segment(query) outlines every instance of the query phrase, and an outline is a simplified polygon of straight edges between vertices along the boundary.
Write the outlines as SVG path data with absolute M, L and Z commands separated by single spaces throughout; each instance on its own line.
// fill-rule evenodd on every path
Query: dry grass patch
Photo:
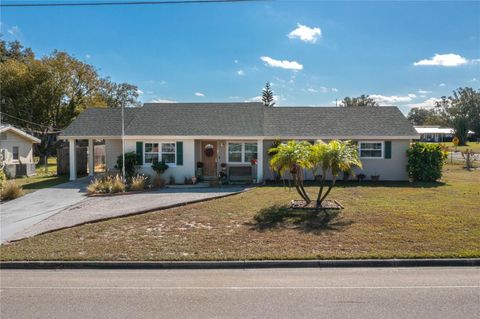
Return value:
M 292 211 L 285 208 L 291 199 L 297 198 L 296 192 L 279 186 L 265 186 L 239 195 L 162 211 L 91 224 L 55 232 L 16 242 L 0 248 L 1 260 L 218 260 L 265 259 L 360 258 L 480 257 L 480 213 L 478 203 L 480 196 L 480 171 L 468 172 L 455 165 L 446 165 L 443 183 L 351 184 L 340 186 L 332 191 L 331 198 L 340 200 L 346 209 L 338 212 L 315 214 L 311 211 Z M 313 193 L 317 188 L 307 188 Z

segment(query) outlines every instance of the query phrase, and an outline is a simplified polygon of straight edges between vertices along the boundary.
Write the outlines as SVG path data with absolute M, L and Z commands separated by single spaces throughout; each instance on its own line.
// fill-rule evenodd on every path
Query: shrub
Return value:
M 137 165 L 137 157 L 135 152 L 127 152 L 129 153 L 125 153 L 125 161 L 126 165 L 125 166 L 125 171 L 126 177 L 130 177 L 134 176 L 135 172 L 135 165 Z M 117 163 L 115 167 L 117 169 L 121 171 L 122 171 L 123 163 L 123 159 L 121 154 L 117 158 Z
M 24 193 L 22 187 L 17 185 L 14 181 L 9 181 L 4 184 L 4 185 L 3 189 L 1 191 L 0 196 L 2 200 L 11 200 L 19 197 L 23 195 Z
M 130 189 L 131 190 L 135 191 L 139 191 L 144 189 L 147 187 L 148 183 L 148 177 L 143 175 L 138 175 L 134 177 L 133 177 L 131 182 Z
M 156 162 L 151 165 L 152 169 L 158 174 L 160 175 L 164 173 L 169 167 L 168 165 L 163 162 Z
M 409 177 L 416 181 L 435 181 L 441 178 L 444 161 L 447 159 L 448 153 L 442 149 L 441 145 L 432 143 L 413 143 L 407 151 L 408 159 L 407 170 Z
M 162 188 L 166 185 L 166 181 L 159 175 L 155 175 L 152 179 L 151 183 L 153 188 Z

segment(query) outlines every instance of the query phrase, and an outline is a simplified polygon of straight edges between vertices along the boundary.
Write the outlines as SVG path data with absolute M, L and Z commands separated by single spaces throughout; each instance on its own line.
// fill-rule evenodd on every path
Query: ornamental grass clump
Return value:
M 130 188 L 131 191 L 140 191 L 146 189 L 148 185 L 148 177 L 144 175 L 138 175 L 134 177 L 133 177 L 131 181 Z
M 124 179 L 118 174 L 113 176 L 111 175 L 106 175 L 102 177 L 93 179 L 87 187 L 87 192 L 90 194 L 103 194 L 125 192 L 126 186 Z
M 18 185 L 13 181 L 7 181 L 2 187 L 0 194 L 1 200 L 12 200 L 17 198 L 23 195 L 24 193 L 22 187 Z

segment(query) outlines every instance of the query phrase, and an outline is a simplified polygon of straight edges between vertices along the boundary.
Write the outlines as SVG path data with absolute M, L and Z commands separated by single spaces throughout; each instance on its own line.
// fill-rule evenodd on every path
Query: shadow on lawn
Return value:
M 254 217 L 255 222 L 250 224 L 253 229 L 260 231 L 276 228 L 281 228 L 298 229 L 299 231 L 319 234 L 324 231 L 334 230 L 340 231 L 354 222 L 350 220 L 343 220 L 339 215 L 340 210 L 324 210 L 292 209 L 284 205 L 276 205 L 260 210 Z

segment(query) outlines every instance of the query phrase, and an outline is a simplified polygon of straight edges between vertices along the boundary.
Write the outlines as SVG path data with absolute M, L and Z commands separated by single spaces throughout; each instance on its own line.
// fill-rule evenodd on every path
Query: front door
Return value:
M 204 173 L 203 171 L 204 176 L 209 177 L 213 177 L 217 175 L 217 165 L 216 161 L 217 155 L 217 143 L 214 141 L 202 141 L 202 160 L 204 164 Z

